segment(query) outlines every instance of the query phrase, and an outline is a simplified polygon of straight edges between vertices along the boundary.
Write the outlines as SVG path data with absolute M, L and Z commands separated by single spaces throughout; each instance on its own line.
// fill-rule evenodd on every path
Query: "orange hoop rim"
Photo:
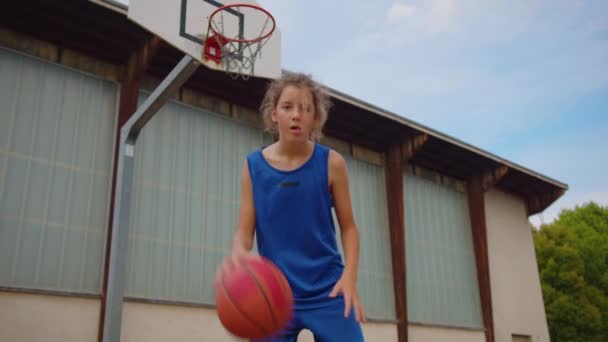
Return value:
M 276 24 L 274 16 L 270 12 L 263 8 L 259 6 L 251 4 L 241 3 L 231 4 L 220 7 L 213 12 L 209 17 L 209 24 L 208 28 L 213 34 L 221 37 L 229 41 L 239 43 L 254 43 L 265 39 L 271 36 L 276 28 Z M 211 24 L 214 16 L 218 13 L 234 7 L 246 7 L 261 11 L 265 14 L 271 19 L 272 23 L 272 27 L 270 31 L 262 36 L 251 39 L 242 39 L 226 37 L 215 29 Z

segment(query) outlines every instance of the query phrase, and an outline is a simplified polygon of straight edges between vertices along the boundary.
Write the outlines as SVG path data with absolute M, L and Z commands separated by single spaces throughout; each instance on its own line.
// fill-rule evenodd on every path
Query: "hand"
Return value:
M 215 287 L 221 282 L 223 275 L 236 269 L 241 263 L 243 259 L 254 256 L 243 248 L 236 248 L 232 250 L 232 254 L 226 257 L 218 269 L 216 273 L 215 282 Z
M 346 274 L 343 274 L 334 287 L 329 296 L 331 298 L 335 297 L 340 293 L 342 293 L 344 297 L 345 303 L 344 317 L 347 318 L 349 315 L 352 307 L 355 313 L 355 317 L 358 322 L 367 322 L 366 318 L 365 311 L 359 297 L 356 287 L 356 280 Z

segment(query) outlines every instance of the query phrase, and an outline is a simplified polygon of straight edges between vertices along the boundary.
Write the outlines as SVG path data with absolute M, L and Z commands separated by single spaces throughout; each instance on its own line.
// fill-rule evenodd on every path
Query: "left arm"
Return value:
M 360 301 L 356 286 L 358 269 L 359 249 L 360 241 L 358 229 L 355 222 L 352 209 L 349 187 L 348 174 L 345 160 L 342 156 L 331 149 L 329 157 L 329 179 L 330 189 L 332 193 L 337 217 L 340 228 L 342 244 L 345 255 L 345 268 L 342 276 L 335 286 L 330 296 L 334 296 L 341 292 L 343 293 L 345 301 L 345 318 L 349 315 L 351 307 L 353 308 L 357 321 L 361 322 L 365 321 L 365 313 L 362 305 Z

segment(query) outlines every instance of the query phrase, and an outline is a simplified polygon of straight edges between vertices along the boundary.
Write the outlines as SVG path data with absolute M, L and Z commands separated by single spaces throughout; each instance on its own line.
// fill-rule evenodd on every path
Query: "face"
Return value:
M 280 139 L 284 139 L 290 141 L 308 141 L 312 131 L 317 127 L 318 123 L 315 113 L 315 109 L 313 96 L 309 88 L 290 85 L 284 88 L 279 98 L 272 115 L 272 119 L 277 125 L 280 137 Z

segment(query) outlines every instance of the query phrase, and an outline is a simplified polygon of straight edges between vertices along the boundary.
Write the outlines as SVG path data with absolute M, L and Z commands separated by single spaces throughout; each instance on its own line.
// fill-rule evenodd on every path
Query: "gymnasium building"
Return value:
M 0 12 L 0 341 L 103 341 L 109 317 L 120 317 L 120 341 L 239 341 L 225 332 L 215 314 L 213 281 L 217 265 L 229 252 L 237 218 L 241 165 L 247 153 L 273 141 L 263 130 L 258 108 L 268 81 L 263 79 L 233 80 L 224 73 L 200 67 L 145 126 L 137 142 L 128 234 L 125 283 L 124 300 L 119 312 L 111 312 L 106 294 L 114 285 L 108 276 L 116 184 L 117 146 L 121 127 L 184 55 L 128 19 L 126 6 L 106 0 L 27 1 L 3 1 Z M 549 337 L 529 217 L 544 210 L 567 190 L 567 185 L 429 128 L 333 89 L 328 89 L 334 104 L 321 142 L 344 154 L 350 172 L 353 207 L 362 238 L 358 287 L 370 321 L 362 326 L 367 341 L 548 342 Z M 313 341 L 309 334 L 302 334 L 299 341 Z

